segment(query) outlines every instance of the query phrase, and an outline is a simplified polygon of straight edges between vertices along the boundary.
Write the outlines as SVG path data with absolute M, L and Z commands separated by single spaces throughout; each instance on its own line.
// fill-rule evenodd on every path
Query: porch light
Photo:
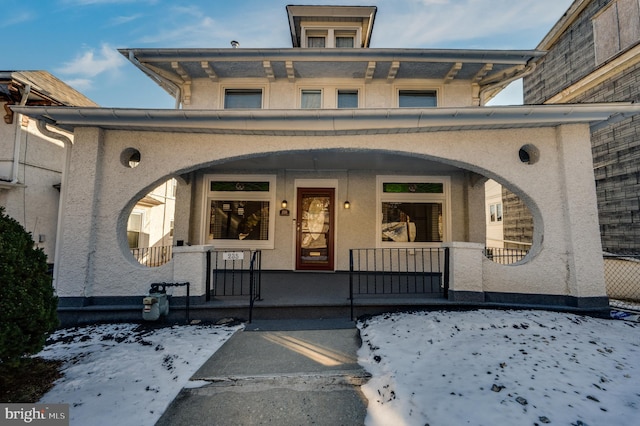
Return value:
M 350 209 L 350 203 L 349 201 L 345 201 L 344 204 L 344 208 L 346 209 Z
M 288 204 L 287 200 L 282 200 L 281 205 L 282 208 L 287 208 Z

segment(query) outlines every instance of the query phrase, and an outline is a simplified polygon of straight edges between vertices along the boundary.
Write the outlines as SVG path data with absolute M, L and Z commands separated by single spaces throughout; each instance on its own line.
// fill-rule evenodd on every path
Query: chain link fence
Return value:
M 604 259 L 605 279 L 607 290 L 607 294 L 611 302 L 612 307 L 636 310 L 640 311 L 640 254 L 620 254 L 604 253 Z

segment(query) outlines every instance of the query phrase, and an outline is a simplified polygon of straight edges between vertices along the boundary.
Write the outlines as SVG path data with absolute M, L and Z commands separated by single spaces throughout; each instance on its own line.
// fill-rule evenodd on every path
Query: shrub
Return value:
M 42 249 L 35 249 L 31 235 L 18 222 L 4 214 L 4 208 L 0 207 L 0 363 L 17 363 L 21 357 L 39 352 L 44 346 L 47 334 L 58 326 L 57 311 L 57 298 L 54 294 L 51 277 L 47 272 L 47 259 Z

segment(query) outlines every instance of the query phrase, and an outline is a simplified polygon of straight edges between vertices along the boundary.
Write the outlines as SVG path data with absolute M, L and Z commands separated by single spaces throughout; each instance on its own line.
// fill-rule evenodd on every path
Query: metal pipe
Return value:
M 21 124 L 22 114 L 18 114 L 15 118 L 16 126 L 14 146 L 13 161 L 11 179 L 10 184 L 14 184 L 14 185 L 18 183 L 19 165 L 20 155 L 21 141 L 22 135 Z M 24 92 L 23 92 L 21 100 L 19 104 L 21 106 L 25 106 L 27 102 L 29 94 L 31 90 L 31 84 L 25 84 Z
M 51 130 L 47 128 L 47 123 L 43 120 L 37 120 L 37 129 L 44 135 L 62 141 L 64 145 L 65 153 L 65 159 L 63 165 L 60 193 L 58 212 L 56 231 L 56 237 L 54 257 L 53 284 L 54 290 L 57 290 L 57 286 L 60 254 L 62 242 L 63 230 L 63 209 L 66 203 L 69 170 L 71 159 L 71 154 L 72 142 L 70 138 L 60 133 Z

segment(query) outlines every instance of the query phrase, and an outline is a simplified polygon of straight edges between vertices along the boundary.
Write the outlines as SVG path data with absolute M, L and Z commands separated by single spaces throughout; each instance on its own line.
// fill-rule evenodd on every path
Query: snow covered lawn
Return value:
M 241 326 L 230 327 L 210 326 L 176 326 L 160 328 L 152 328 L 135 324 L 108 324 L 60 330 L 51 336 L 48 345 L 37 355 L 44 358 L 64 360 L 63 376 L 47 394 L 41 399 L 40 403 L 66 403 L 70 405 L 70 424 L 100 426 L 154 425 L 181 389 L 189 384 L 189 379 L 202 364 Z
M 467 425 L 599 425 L 636 424 L 640 414 L 640 322 L 597 319 L 567 314 L 538 311 L 509 311 L 485 310 L 464 312 L 433 312 L 376 316 L 359 325 L 363 341 L 358 360 L 374 377 L 362 388 L 369 401 L 367 421 L 369 425 L 399 426 L 408 425 L 452 426 Z M 71 425 L 153 425 L 182 388 L 203 383 L 188 383 L 191 376 L 240 326 L 179 326 L 155 328 L 133 324 L 111 324 L 61 330 L 55 333 L 39 357 L 65 360 L 63 376 L 41 402 L 70 404 Z
M 359 352 L 359 361 L 374 377 L 362 388 L 369 401 L 367 425 L 543 425 L 596 425 L 636 424 L 640 416 L 640 324 L 628 321 L 597 319 L 573 315 L 540 311 L 508 311 L 485 310 L 465 312 L 433 312 L 379 316 L 359 324 L 364 345 Z

